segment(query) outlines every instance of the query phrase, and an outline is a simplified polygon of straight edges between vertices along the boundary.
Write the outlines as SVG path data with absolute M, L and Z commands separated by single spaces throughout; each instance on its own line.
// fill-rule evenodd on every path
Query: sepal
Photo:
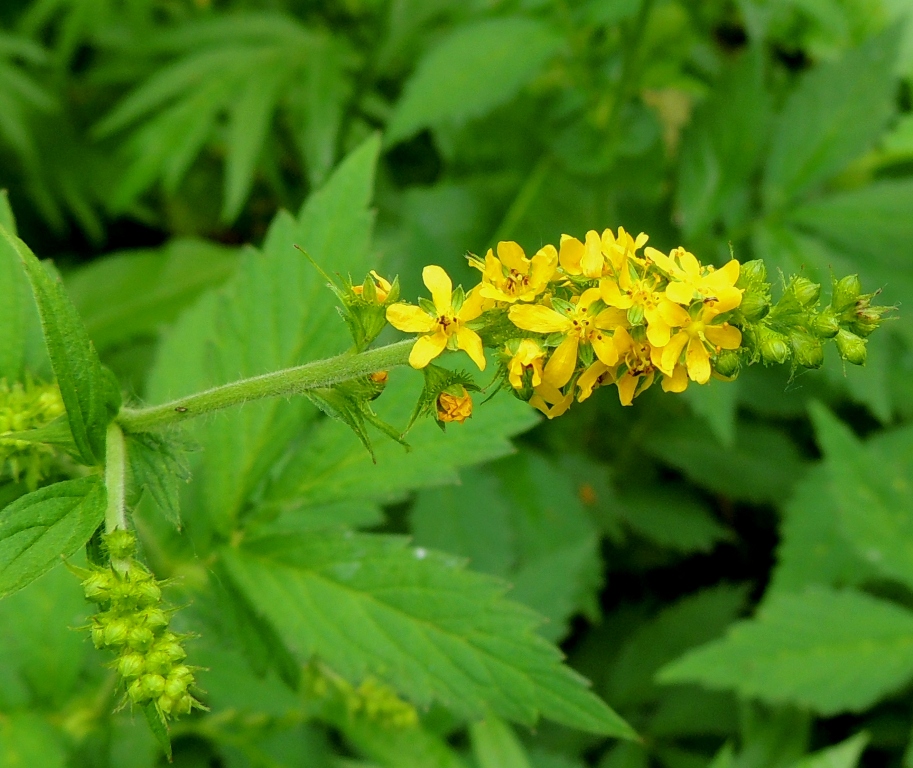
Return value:
M 462 423 L 471 413 L 471 399 L 470 392 L 480 391 L 471 374 L 464 371 L 455 371 L 431 364 L 423 368 L 424 380 L 424 387 L 406 429 L 404 434 L 408 432 L 419 418 L 432 415 L 443 431 L 447 422 L 456 421 Z M 444 395 L 444 403 L 439 401 Z

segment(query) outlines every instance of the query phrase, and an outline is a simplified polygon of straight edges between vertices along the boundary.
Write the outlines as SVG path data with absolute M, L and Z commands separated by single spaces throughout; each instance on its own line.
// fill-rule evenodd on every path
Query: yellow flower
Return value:
M 564 386 L 572 376 L 577 364 L 578 349 L 580 342 L 591 343 L 598 358 L 607 365 L 614 365 L 619 357 L 611 336 L 604 332 L 619 327 L 618 312 L 610 307 L 594 314 L 589 309 L 599 297 L 599 288 L 591 288 L 584 292 L 568 314 L 540 305 L 515 305 L 510 308 L 508 317 L 518 328 L 543 334 L 558 333 L 565 334 L 565 338 L 553 352 L 543 371 L 543 381 L 557 388 Z
M 711 266 L 703 267 L 694 255 L 680 247 L 673 250 L 668 257 L 656 249 L 646 248 L 646 255 L 670 277 L 670 281 L 666 288 L 666 295 L 671 301 L 687 306 L 697 299 L 715 307 L 718 313 L 726 312 L 739 306 L 742 296 L 742 290 L 735 287 L 739 276 L 740 264 L 734 258 L 717 271 Z
M 392 288 L 391 283 L 381 276 L 375 271 L 371 269 L 370 274 L 375 286 L 376 298 L 377 304 L 383 304 L 386 300 Z M 362 295 L 364 291 L 364 285 L 354 285 L 351 290 L 357 295 Z
M 638 264 L 644 264 L 643 258 L 638 256 L 636 252 L 645 245 L 649 238 L 645 233 L 641 233 L 635 238 L 619 226 L 617 238 L 610 229 L 603 230 L 602 239 L 603 252 L 609 260 L 621 286 L 626 289 L 630 284 L 629 260 Z
M 674 375 L 674 369 L 679 362 L 684 349 L 688 378 L 700 384 L 705 384 L 711 376 L 710 351 L 719 351 L 723 349 L 737 349 L 741 343 L 741 331 L 727 322 L 711 324 L 721 314 L 716 307 L 704 304 L 693 318 L 685 309 L 671 304 L 667 316 L 671 324 L 681 328 L 663 350 L 659 367 L 669 375 Z
M 545 352 L 535 341 L 528 339 L 523 339 L 512 356 L 508 365 L 509 379 L 512 386 L 517 389 L 522 389 L 524 385 L 523 378 L 525 372 L 531 369 L 531 384 L 534 388 L 539 386 L 542 382 L 543 364 Z
M 471 396 L 464 387 L 462 395 L 454 395 L 444 391 L 438 396 L 437 403 L 437 419 L 444 423 L 456 422 L 461 424 L 472 415 L 472 411 L 473 405 Z
M 656 277 L 645 277 L 632 281 L 627 289 L 623 290 L 611 279 L 605 279 L 600 282 L 601 298 L 607 305 L 627 310 L 633 307 L 640 308 L 647 323 L 647 339 L 653 346 L 662 347 L 668 343 L 671 336 L 671 327 L 659 309 L 670 301 L 658 289 Z
M 516 301 L 532 301 L 545 290 L 557 267 L 558 254 L 553 245 L 547 245 L 542 248 L 530 259 L 526 257 L 524 251 L 517 243 L 510 241 L 502 241 L 497 244 L 497 258 L 490 248 L 486 255 L 484 265 L 473 264 L 483 270 L 483 280 L 480 290 L 482 296 L 487 299 L 512 303 Z
M 422 369 L 447 348 L 464 350 L 482 371 L 486 365 L 481 338 L 478 334 L 464 325 L 478 317 L 482 312 L 483 299 L 479 293 L 478 286 L 467 295 L 459 309 L 454 310 L 452 282 L 442 267 L 431 265 L 423 269 L 423 282 L 431 293 L 435 312 L 431 313 L 422 308 L 404 303 L 393 304 L 386 310 L 386 319 L 397 329 L 405 332 L 425 334 L 417 339 L 410 354 L 409 363 L 413 368 Z
M 588 231 L 583 243 L 576 238 L 562 234 L 559 255 L 559 261 L 565 272 L 570 275 L 580 275 L 592 279 L 613 275 L 623 287 L 627 287 L 631 279 L 628 270 L 628 261 L 632 260 L 639 263 L 643 260 L 635 252 L 647 242 L 648 236 L 642 233 L 634 240 L 623 228 L 619 227 L 617 238 L 611 229 L 604 230 L 601 236 L 594 230 Z
M 647 342 L 636 341 L 624 328 L 619 328 L 615 334 L 615 342 L 620 358 L 620 363 L 625 366 L 625 370 L 615 381 L 618 389 L 620 402 L 624 406 L 631 405 L 634 397 L 649 388 L 653 383 L 655 376 L 655 372 L 659 367 L 659 358 L 662 351 Z
M 564 414 L 569 408 L 573 401 L 573 391 L 564 396 L 559 388 L 545 382 L 534 390 L 534 394 L 528 403 L 544 414 L 549 420 Z
M 582 402 L 588 398 L 592 393 L 594 389 L 600 386 L 613 383 L 614 379 L 614 367 L 607 366 L 601 361 L 596 359 L 581 375 L 577 381 L 577 385 L 580 391 L 578 395 L 578 402 Z

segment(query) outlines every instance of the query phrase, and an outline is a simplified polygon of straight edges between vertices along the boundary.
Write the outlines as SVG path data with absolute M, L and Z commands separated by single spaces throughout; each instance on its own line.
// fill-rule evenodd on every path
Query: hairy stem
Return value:
M 108 534 L 115 530 L 127 528 L 125 503 L 125 484 L 126 458 L 124 433 L 116 421 L 108 426 L 106 437 L 105 483 L 107 490 L 107 505 L 105 521 L 105 529 Z
M 234 382 L 175 400 L 161 405 L 139 409 L 123 408 L 116 420 L 126 432 L 154 431 L 171 424 L 253 400 L 271 397 L 293 395 L 312 389 L 330 386 L 374 372 L 405 365 L 414 342 L 410 339 L 357 354 L 347 354 Z

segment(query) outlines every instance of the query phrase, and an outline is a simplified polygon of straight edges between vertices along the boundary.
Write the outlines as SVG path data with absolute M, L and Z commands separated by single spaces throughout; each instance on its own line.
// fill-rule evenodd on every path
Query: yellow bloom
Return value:
M 431 293 L 435 313 L 431 313 L 422 308 L 404 303 L 393 304 L 386 310 L 386 319 L 397 329 L 406 332 L 423 334 L 416 340 L 409 357 L 410 366 L 417 369 L 424 368 L 447 348 L 464 350 L 482 371 L 486 364 L 481 337 L 474 331 L 464 325 L 477 318 L 482 312 L 483 299 L 479 293 L 478 286 L 469 293 L 458 310 L 454 311 L 452 281 L 440 266 L 430 265 L 423 269 L 423 282 Z
M 578 402 L 582 402 L 590 396 L 595 388 L 607 384 L 613 383 L 614 379 L 614 368 L 606 365 L 601 361 L 596 359 L 581 375 L 577 381 L 577 385 L 580 391 L 578 395 Z
M 566 273 L 570 275 L 580 275 L 592 279 L 613 275 L 623 287 L 627 287 L 630 281 L 628 266 L 629 259 L 639 263 L 643 260 L 635 252 L 647 242 L 648 236 L 642 233 L 634 240 L 623 228 L 619 227 L 617 238 L 611 229 L 604 230 L 601 236 L 594 230 L 588 231 L 584 242 L 567 235 L 562 235 L 559 254 L 559 262 Z
M 696 300 L 700 300 L 716 308 L 717 313 L 725 312 L 740 306 L 743 291 L 734 286 L 739 276 L 740 264 L 734 258 L 717 271 L 711 266 L 703 267 L 694 255 L 680 247 L 675 249 L 667 256 L 656 249 L 648 248 L 645 253 L 658 267 L 668 274 L 670 281 L 666 288 L 666 295 L 671 301 L 688 306 Z
M 643 258 L 638 256 L 636 252 L 645 245 L 649 238 L 645 233 L 640 233 L 635 239 L 620 226 L 616 237 L 609 228 L 604 231 L 601 239 L 603 252 L 611 264 L 620 284 L 624 288 L 628 288 L 631 280 L 629 268 L 629 260 L 638 264 L 643 264 Z
M 524 372 L 531 370 L 531 383 L 534 388 L 539 386 L 542 382 L 543 364 L 545 352 L 535 341 L 528 339 L 522 339 L 516 351 L 512 356 L 508 365 L 509 379 L 512 386 L 517 389 L 522 389 L 524 385 L 523 380 Z
M 370 274 L 375 286 L 376 296 L 376 302 L 383 305 L 392 289 L 391 283 L 380 275 L 375 271 L 371 269 Z M 351 290 L 357 295 L 362 295 L 364 291 L 364 285 L 354 285 Z
M 615 334 L 615 343 L 620 356 L 620 368 L 622 363 L 626 370 L 615 381 L 618 389 L 620 402 L 624 406 L 631 405 L 634 397 L 649 388 L 653 383 L 655 376 L 655 372 L 659 367 L 659 357 L 662 350 L 652 346 L 649 342 L 641 342 L 634 339 L 624 328 L 619 328 Z
M 438 396 L 437 403 L 437 419 L 444 423 L 456 422 L 461 424 L 472 415 L 472 411 L 473 405 L 471 395 L 463 388 L 463 395 L 454 395 L 447 392 L 443 392 Z
M 711 324 L 721 313 L 712 305 L 702 305 L 696 316 L 692 317 L 685 309 L 671 304 L 667 316 L 671 324 L 681 328 L 662 351 L 660 369 L 669 376 L 674 375 L 674 369 L 679 363 L 684 350 L 688 377 L 699 384 L 705 384 L 711 376 L 710 351 L 719 351 L 723 349 L 737 349 L 741 343 L 741 331 L 727 322 Z
M 534 390 L 534 394 L 528 403 L 543 413 L 547 418 L 552 419 L 564 414 L 569 408 L 573 401 L 573 391 L 564 396 L 559 388 L 544 382 Z
M 498 242 L 496 258 L 490 248 L 486 255 L 484 265 L 473 264 L 483 270 L 483 280 L 480 290 L 482 296 L 487 299 L 512 303 L 516 301 L 532 301 L 545 290 L 557 267 L 558 254 L 553 245 L 547 245 L 542 248 L 530 259 L 526 257 L 524 251 L 517 243 L 510 241 Z
M 590 311 L 592 305 L 599 297 L 599 288 L 591 288 L 584 292 L 568 314 L 540 305 L 515 305 L 510 308 L 508 317 L 518 328 L 543 334 L 558 333 L 565 334 L 565 338 L 554 351 L 548 361 L 543 372 L 543 381 L 557 388 L 564 386 L 572 376 L 577 364 L 578 349 L 581 342 L 590 343 L 598 358 L 607 365 L 614 365 L 618 357 L 612 337 L 604 331 L 615 329 L 619 324 L 618 312 L 610 308 L 594 313 Z
M 605 279 L 600 282 L 601 298 L 607 305 L 626 310 L 636 306 L 641 309 L 647 324 L 647 337 L 652 346 L 663 347 L 668 343 L 671 336 L 671 327 L 659 309 L 670 301 L 658 290 L 656 277 L 645 277 L 630 282 L 628 289 L 622 290 L 616 282 L 611 279 Z

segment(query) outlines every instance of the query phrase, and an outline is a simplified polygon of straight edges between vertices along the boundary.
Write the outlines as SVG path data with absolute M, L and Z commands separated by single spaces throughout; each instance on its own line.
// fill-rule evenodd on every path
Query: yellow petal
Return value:
M 565 413 L 573 402 L 573 391 L 564 396 L 558 389 L 547 384 L 543 384 L 536 388 L 534 396 L 530 399 L 529 403 L 538 409 L 550 419 L 552 419 Z
M 706 326 L 704 332 L 707 339 L 715 346 L 725 349 L 736 349 L 741 345 L 742 335 L 739 329 L 726 323 L 719 325 L 712 325 Z
M 564 386 L 572 376 L 577 364 L 578 338 L 575 336 L 568 336 L 554 351 L 546 364 L 543 374 L 543 382 L 557 388 Z
M 638 235 L 634 243 L 634 251 L 638 250 L 645 245 L 649 238 L 650 237 L 646 234 L 642 232 L 638 234 Z
M 740 264 L 736 259 L 731 259 L 728 263 L 708 276 L 707 281 L 715 286 L 734 286 L 738 279 L 740 271 Z
M 628 406 L 632 404 L 639 377 L 634 376 L 627 372 L 618 379 L 616 383 L 618 390 L 620 402 L 622 406 Z
M 694 290 L 691 285 L 683 282 L 673 281 L 668 284 L 665 291 L 666 296 L 672 301 L 686 306 L 691 304 L 694 296 Z
M 688 325 L 691 319 L 687 311 L 677 304 L 675 304 L 668 300 L 664 300 L 657 306 L 657 311 L 661 318 L 669 325 L 673 327 L 682 327 Z
M 447 344 L 447 337 L 444 333 L 440 331 L 436 333 L 419 337 L 411 350 L 409 358 L 409 363 L 413 368 L 420 369 L 426 367 L 431 361 L 442 353 Z
M 531 268 L 530 273 L 531 281 L 534 286 L 543 286 L 549 282 L 553 277 L 558 263 L 558 253 L 553 245 L 548 244 L 539 250 L 533 257 L 531 261 Z
M 609 307 L 599 312 L 594 321 L 596 327 L 603 330 L 613 330 L 619 326 L 625 325 L 627 321 L 627 313 L 622 309 L 614 307 Z
M 478 367 L 480 370 L 484 370 L 486 366 L 486 362 L 481 339 L 476 332 L 462 326 L 457 332 L 456 336 L 458 348 L 464 350 Z
M 624 327 L 619 327 L 615 332 L 613 338 L 614 344 L 620 355 L 623 355 L 633 348 L 634 343 L 632 338 L 628 332 Z
M 661 369 L 664 373 L 671 374 L 681 355 L 682 351 L 689 340 L 689 335 L 683 331 L 679 331 L 664 348 L 662 354 L 662 362 Z
M 466 296 L 460 310 L 457 314 L 457 318 L 463 322 L 469 322 L 477 318 L 484 310 L 485 300 L 489 298 L 496 298 L 486 294 L 485 289 L 489 289 L 492 287 L 481 284 L 474 287 Z
M 604 279 L 600 281 L 600 292 L 603 302 L 610 306 L 623 309 L 627 309 L 631 307 L 633 303 L 631 296 L 625 293 L 622 293 L 617 284 L 613 279 Z
M 659 314 L 655 312 L 651 312 L 647 314 L 647 338 L 650 344 L 656 347 L 663 347 L 670 342 L 671 334 L 671 328 Z
M 578 402 L 582 402 L 590 396 L 596 384 L 601 376 L 609 370 L 609 367 L 600 361 L 596 361 L 586 369 L 587 370 L 578 378 L 577 385 L 580 390 L 578 397 Z
M 599 234 L 593 230 L 589 230 L 586 235 L 584 250 L 581 262 L 581 269 L 583 274 L 588 277 L 593 278 L 599 277 L 603 274 L 604 264 L 604 258 L 602 252 L 602 243 Z
M 693 254 L 681 248 L 676 250 L 676 254 L 683 270 L 689 275 L 696 278 L 700 276 L 701 270 L 701 264 Z
M 576 238 L 566 235 L 562 235 L 560 241 L 559 260 L 560 264 L 568 274 L 575 275 L 581 274 L 581 264 L 584 254 L 584 246 L 582 242 Z
M 714 301 L 712 307 L 715 315 L 729 311 L 739 306 L 742 298 L 742 293 L 741 289 L 731 287 L 725 288 L 714 289 Z
M 665 375 L 662 382 L 663 391 L 668 392 L 679 393 L 685 391 L 688 385 L 688 377 L 684 366 L 676 365 L 671 376 Z
M 421 308 L 405 303 L 396 303 L 386 309 L 386 320 L 394 327 L 401 331 L 412 333 L 426 333 L 435 329 L 437 325 L 436 319 L 431 317 Z
M 431 293 L 433 303 L 440 314 L 447 314 L 451 311 L 452 281 L 444 270 L 440 266 L 430 265 L 423 268 L 423 281 L 425 285 Z
M 698 384 L 704 384 L 709 380 L 711 373 L 711 368 L 709 359 L 709 355 L 703 343 L 700 339 L 694 338 L 689 343 L 686 353 L 686 361 L 689 377 Z
M 597 286 L 584 291 L 578 299 L 577 306 L 581 308 L 588 308 L 591 304 L 600 299 L 600 290 Z
M 591 341 L 594 351 L 601 362 L 608 366 L 613 366 L 618 362 L 619 354 L 612 338 L 607 334 L 596 332 L 593 336 Z
M 515 305 L 510 308 L 508 316 L 511 322 L 519 328 L 538 333 L 549 333 L 566 331 L 571 326 L 571 322 L 568 318 L 554 310 L 540 305 Z
M 522 248 L 518 243 L 511 241 L 500 241 L 497 246 L 498 257 L 503 264 L 510 269 L 516 270 L 519 274 L 528 274 L 529 263 Z

